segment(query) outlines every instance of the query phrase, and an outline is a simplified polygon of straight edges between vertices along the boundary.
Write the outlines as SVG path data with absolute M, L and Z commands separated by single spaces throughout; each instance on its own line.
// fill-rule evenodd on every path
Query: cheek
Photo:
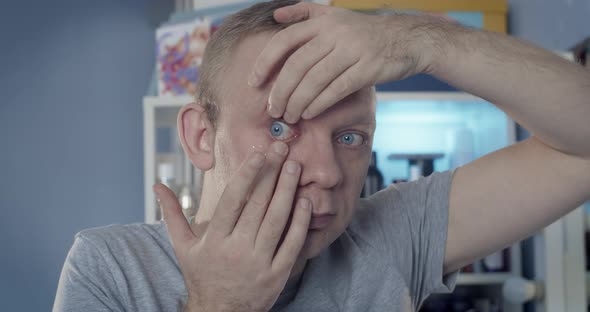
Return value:
M 370 149 L 368 152 L 364 151 L 363 152 L 346 154 L 342 156 L 341 163 L 342 164 L 341 168 L 346 181 L 347 181 L 347 185 L 345 186 L 347 195 L 360 193 L 368 172 L 369 163 L 370 159 Z M 358 192 L 355 191 L 358 189 Z
M 236 171 L 247 157 L 255 150 L 265 153 L 269 144 L 262 135 L 256 131 L 249 131 L 231 131 L 218 136 L 216 157 L 220 162 L 218 164 L 227 171 L 230 175 Z

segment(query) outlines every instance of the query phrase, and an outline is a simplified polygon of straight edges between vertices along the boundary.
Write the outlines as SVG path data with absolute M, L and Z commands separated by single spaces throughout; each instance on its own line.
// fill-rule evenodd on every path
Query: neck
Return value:
M 214 184 L 211 180 L 209 176 L 210 172 L 206 171 L 202 181 L 201 194 L 198 209 L 195 216 L 194 223 L 201 224 L 208 223 L 212 219 L 215 208 L 219 200 L 218 197 L 216 200 L 217 193 L 214 188 Z

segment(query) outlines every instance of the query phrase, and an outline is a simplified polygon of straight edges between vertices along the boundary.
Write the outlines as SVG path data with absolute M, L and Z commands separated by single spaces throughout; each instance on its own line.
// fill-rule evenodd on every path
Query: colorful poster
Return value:
M 158 91 L 159 95 L 187 95 L 194 94 L 196 90 L 196 84 L 199 74 L 199 67 L 201 63 L 205 48 L 212 32 L 211 21 L 207 18 L 198 18 L 190 22 L 180 24 L 164 26 L 158 29 L 156 33 L 158 84 Z

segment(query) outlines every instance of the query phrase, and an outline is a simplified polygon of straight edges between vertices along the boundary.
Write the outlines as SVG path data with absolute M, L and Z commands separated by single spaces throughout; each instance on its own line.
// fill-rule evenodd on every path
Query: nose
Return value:
M 302 169 L 300 181 L 300 185 L 304 186 L 313 184 L 320 188 L 328 189 L 339 185 L 343 179 L 343 175 L 338 157 L 337 156 L 334 145 L 331 138 L 324 138 L 316 136 L 309 136 L 304 140 L 298 142 L 298 146 L 291 148 L 291 154 L 293 158 L 301 163 Z

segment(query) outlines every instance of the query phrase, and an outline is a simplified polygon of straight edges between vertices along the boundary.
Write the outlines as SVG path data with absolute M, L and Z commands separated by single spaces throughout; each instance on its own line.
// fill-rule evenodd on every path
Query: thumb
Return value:
M 177 252 L 186 248 L 196 239 L 184 215 L 180 204 L 173 191 L 164 185 L 159 183 L 153 186 L 153 190 L 156 195 L 162 211 L 163 220 L 166 225 L 173 247 Z
M 322 5 L 311 3 L 299 2 L 301 3 L 280 8 L 275 10 L 273 15 L 276 22 L 281 23 L 293 23 L 302 21 L 321 15 L 326 14 L 330 8 L 329 6 Z

